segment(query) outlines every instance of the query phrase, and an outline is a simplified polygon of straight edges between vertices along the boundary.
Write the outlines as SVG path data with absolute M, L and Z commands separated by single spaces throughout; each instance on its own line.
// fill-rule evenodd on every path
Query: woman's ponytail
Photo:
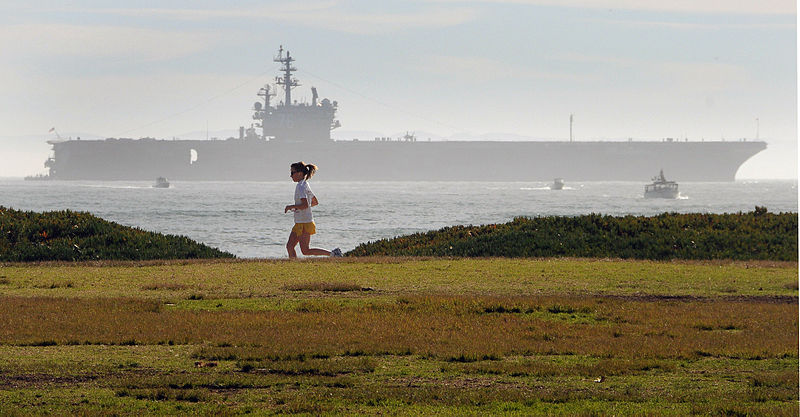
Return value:
M 304 168 L 305 168 L 305 177 L 307 180 L 311 178 L 317 170 L 317 166 L 313 164 L 306 164 Z

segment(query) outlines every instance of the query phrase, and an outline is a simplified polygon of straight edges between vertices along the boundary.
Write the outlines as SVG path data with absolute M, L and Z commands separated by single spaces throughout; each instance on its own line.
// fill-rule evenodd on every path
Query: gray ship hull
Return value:
M 295 59 L 281 46 L 273 60 L 281 65 L 281 75 L 275 80 L 284 90 L 284 101 L 275 103 L 276 90 L 267 85 L 256 93 L 260 100 L 254 103 L 252 119 L 256 122 L 249 128 L 239 127 L 239 139 L 201 141 L 193 140 L 117 139 L 52 142 L 54 155 L 46 163 L 52 179 L 75 180 L 152 180 L 157 177 L 166 177 L 172 180 L 189 180 L 274 181 L 288 178 L 289 164 L 299 161 L 311 162 L 319 166 L 319 178 L 333 181 L 362 180 L 385 181 L 539 181 L 562 177 L 568 181 L 642 180 L 658 169 L 666 170 L 678 181 L 733 181 L 741 164 L 767 146 L 764 142 L 678 142 L 667 140 L 660 142 L 545 142 L 453 141 L 421 142 L 408 132 L 401 140 L 351 141 L 332 141 L 329 132 L 341 125 L 335 117 L 339 104 L 326 98 L 320 100 L 313 86 L 311 103 L 298 103 L 292 99 L 292 88 L 300 84 L 293 76 Z
M 572 181 L 644 180 L 656 169 L 665 169 L 676 181 L 733 181 L 740 166 L 748 159 L 767 147 L 764 141 L 710 142 L 572 142 L 560 141 L 538 142 L 458 141 L 441 142 L 369 141 L 282 142 L 244 139 L 210 140 L 107 139 L 103 140 L 76 140 L 53 143 L 54 156 L 48 163 L 51 179 L 76 180 L 152 180 L 160 175 L 177 181 L 190 180 L 271 181 L 287 179 L 291 162 L 304 161 L 319 165 L 318 178 L 333 181 L 532 181 L 549 181 L 557 177 Z
M 680 196 L 680 192 L 676 189 L 672 190 L 668 189 L 662 189 L 658 190 L 650 191 L 645 191 L 644 196 L 646 198 L 674 199 L 676 199 Z

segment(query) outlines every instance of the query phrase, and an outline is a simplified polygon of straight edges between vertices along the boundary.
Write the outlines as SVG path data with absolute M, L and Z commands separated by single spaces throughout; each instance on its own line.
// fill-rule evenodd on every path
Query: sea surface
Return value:
M 681 198 L 671 200 L 642 198 L 645 182 L 567 182 L 563 190 L 550 190 L 548 182 L 329 182 L 313 179 L 310 184 L 321 204 L 313 209 L 318 231 L 311 241 L 313 247 L 352 249 L 360 243 L 455 225 L 473 225 L 506 222 L 518 216 L 577 215 L 596 213 L 614 215 L 651 215 L 668 212 L 730 213 L 753 210 L 755 206 L 766 206 L 770 212 L 798 212 L 797 180 L 747 180 L 719 183 L 680 183 Z M 168 189 L 153 188 L 151 182 L 49 181 L 24 181 L 20 179 L 0 179 L 0 205 L 14 209 L 40 211 L 63 210 L 87 211 L 107 220 L 155 232 L 182 235 L 245 258 L 286 258 L 285 244 L 293 224 L 292 213 L 284 214 L 284 206 L 293 203 L 294 183 L 288 180 L 283 182 L 173 182 Z

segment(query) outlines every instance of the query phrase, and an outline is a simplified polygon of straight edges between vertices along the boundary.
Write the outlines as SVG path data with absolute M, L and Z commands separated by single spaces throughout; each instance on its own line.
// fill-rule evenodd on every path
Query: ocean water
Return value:
M 672 200 L 642 198 L 645 182 L 567 182 L 563 190 L 550 190 L 548 182 L 330 182 L 314 179 L 310 183 L 321 204 L 313 209 L 318 233 L 312 237 L 312 246 L 330 249 L 339 246 L 346 252 L 360 243 L 454 225 L 481 224 L 506 222 L 518 216 L 573 215 L 596 213 L 615 215 L 651 215 L 666 212 L 728 213 L 753 210 L 755 206 L 766 206 L 770 212 L 798 212 L 797 181 L 759 180 L 718 183 L 681 183 L 681 198 Z M 292 213 L 283 214 L 284 206 L 293 203 L 294 183 L 289 180 L 282 182 L 173 182 L 169 189 L 154 189 L 151 182 L 47 181 L 24 181 L 20 179 L 0 179 L 0 205 L 16 209 L 40 211 L 63 210 L 88 211 L 105 219 L 151 231 L 182 235 L 246 258 L 286 258 L 285 244 L 293 224 Z

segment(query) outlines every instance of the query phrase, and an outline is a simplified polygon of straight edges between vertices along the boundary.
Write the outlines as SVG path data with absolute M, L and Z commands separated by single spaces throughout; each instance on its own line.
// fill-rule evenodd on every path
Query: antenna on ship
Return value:
M 59 133 L 57 131 L 55 127 L 51 127 L 53 128 L 49 129 L 48 133 L 54 133 L 57 138 L 58 141 L 62 141 L 63 140 Z
M 284 87 L 285 93 L 285 99 L 284 104 L 289 107 L 292 103 L 291 98 L 291 88 L 301 85 L 297 79 L 292 78 L 292 72 L 297 71 L 297 69 L 290 64 L 295 60 L 290 55 L 290 53 L 287 49 L 285 58 L 283 55 L 283 48 L 281 44 L 278 56 L 274 58 L 274 62 L 278 62 L 284 65 L 281 70 L 284 74 L 283 77 L 276 77 L 276 83 Z
M 570 132 L 569 141 L 572 142 L 573 142 L 573 114 L 570 114 L 570 119 L 569 117 L 570 125 Z
M 268 84 L 266 84 L 258 91 L 257 95 L 261 97 L 264 97 L 264 108 L 268 108 L 270 105 L 270 98 L 275 96 L 276 94 L 273 92 Z
M 759 140 L 759 119 L 758 117 L 755 119 L 756 123 L 756 140 Z
M 274 91 L 272 91 L 269 85 L 266 84 L 258 91 L 257 95 L 264 98 L 263 108 L 261 102 L 255 102 L 254 107 L 255 113 L 253 118 L 261 122 L 256 126 L 262 128 L 261 139 L 266 140 L 265 125 L 271 110 L 270 103 L 270 99 L 276 95 Z

